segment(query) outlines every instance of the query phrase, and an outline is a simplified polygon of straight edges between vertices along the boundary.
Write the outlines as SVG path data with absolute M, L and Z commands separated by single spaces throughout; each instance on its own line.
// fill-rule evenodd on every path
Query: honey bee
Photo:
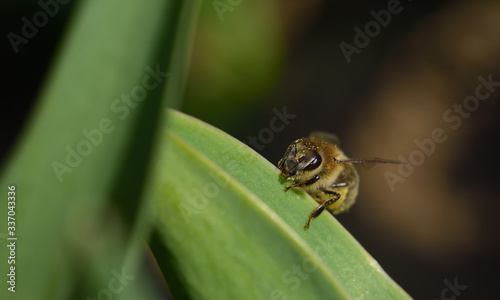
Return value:
M 349 158 L 340 150 L 338 138 L 334 135 L 323 132 L 314 132 L 308 137 L 295 140 L 288 148 L 283 157 L 278 163 L 281 176 L 295 183 L 286 187 L 285 192 L 293 188 L 305 191 L 320 204 L 310 214 L 304 229 L 309 229 L 310 222 L 321 214 L 325 208 L 334 215 L 348 211 L 355 201 L 358 194 L 359 184 L 359 177 L 354 164 L 363 164 L 382 163 L 400 164 L 400 161 L 377 158 Z

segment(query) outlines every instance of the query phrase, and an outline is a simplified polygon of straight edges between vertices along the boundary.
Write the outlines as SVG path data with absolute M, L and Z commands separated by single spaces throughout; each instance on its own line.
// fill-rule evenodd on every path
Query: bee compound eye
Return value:
M 317 153 L 315 153 L 313 157 L 308 164 L 304 169 L 305 170 L 309 171 L 313 170 L 317 168 L 321 165 L 322 161 L 322 160 L 321 156 Z

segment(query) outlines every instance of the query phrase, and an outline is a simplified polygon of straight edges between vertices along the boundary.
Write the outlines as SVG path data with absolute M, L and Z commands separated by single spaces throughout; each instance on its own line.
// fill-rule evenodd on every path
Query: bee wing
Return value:
M 309 136 L 311 137 L 325 140 L 335 145 L 340 146 L 340 141 L 337 135 L 322 131 L 312 131 Z
M 393 160 L 381 158 L 374 157 L 372 158 L 350 158 L 346 160 L 338 161 L 336 162 L 343 163 L 350 163 L 354 165 L 358 170 L 368 170 L 376 166 L 376 164 L 382 163 L 393 164 L 403 164 L 405 163 L 397 160 Z

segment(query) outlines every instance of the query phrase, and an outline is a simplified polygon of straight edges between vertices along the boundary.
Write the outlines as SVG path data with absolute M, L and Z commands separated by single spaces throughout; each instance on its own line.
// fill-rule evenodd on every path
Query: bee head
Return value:
M 283 157 L 278 163 L 278 167 L 281 172 L 281 176 L 288 178 L 299 176 L 302 174 L 316 170 L 322 163 L 322 159 L 317 150 L 317 146 L 310 143 L 306 142 L 302 139 L 298 139 L 291 144 L 288 148 Z

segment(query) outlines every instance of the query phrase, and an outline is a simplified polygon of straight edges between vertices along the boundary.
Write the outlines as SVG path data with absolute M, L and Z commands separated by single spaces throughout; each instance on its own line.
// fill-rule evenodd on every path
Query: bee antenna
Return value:
M 373 163 L 381 163 L 400 164 L 406 164 L 406 163 L 396 160 L 392 160 L 377 158 L 372 158 L 368 159 L 362 158 L 356 158 L 344 160 L 338 160 L 335 158 L 333 158 L 333 161 L 337 163 L 349 163 L 354 164 Z

